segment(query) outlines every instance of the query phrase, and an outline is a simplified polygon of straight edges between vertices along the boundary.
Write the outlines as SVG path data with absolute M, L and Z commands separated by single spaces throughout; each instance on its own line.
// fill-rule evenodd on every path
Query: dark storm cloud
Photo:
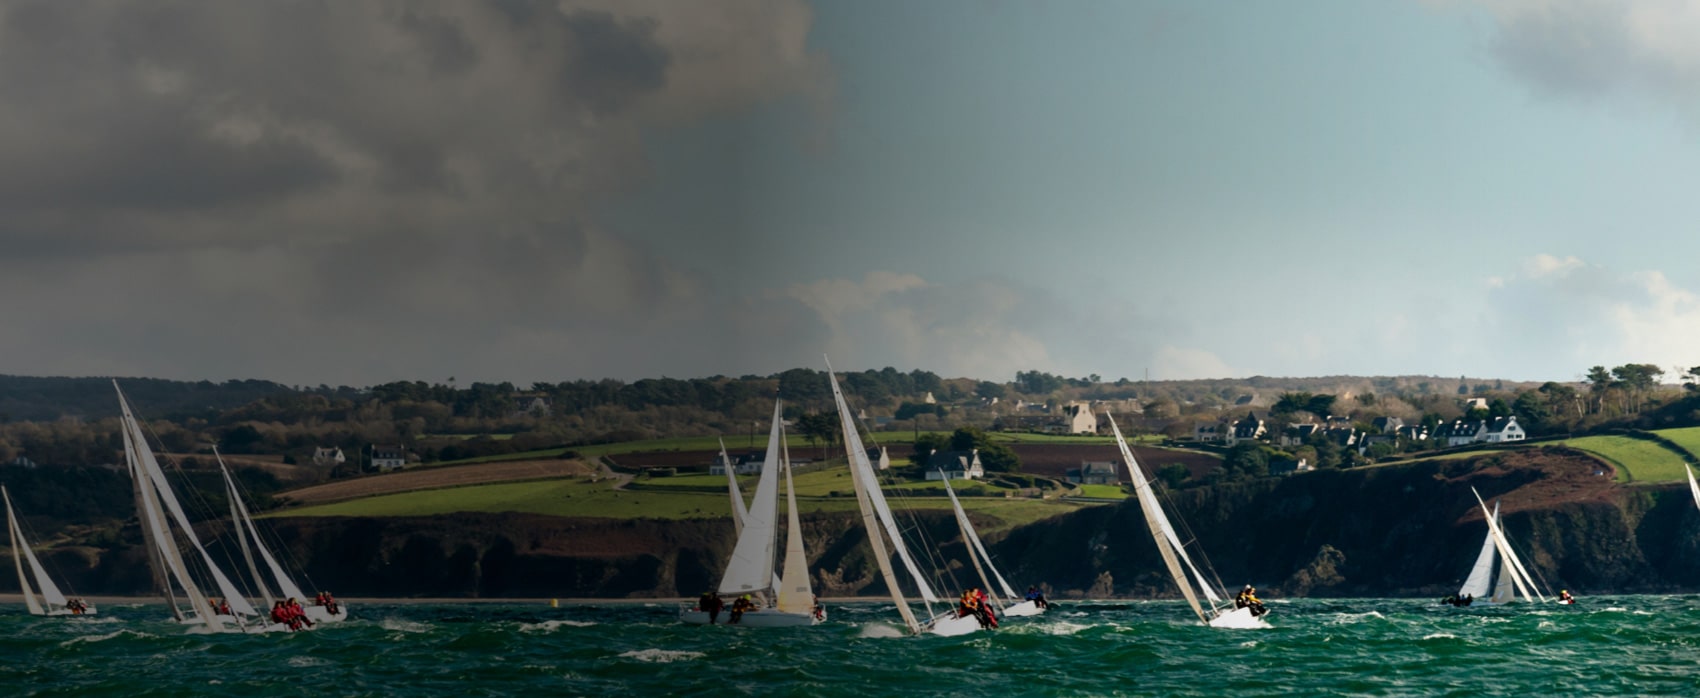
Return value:
M 736 301 L 714 298 L 692 270 L 592 224 L 599 206 L 645 180 L 644 134 L 791 95 L 822 99 L 825 70 L 805 44 L 812 16 L 798 0 L 752 0 L 714 4 L 574 0 L 566 2 L 16 3 L 0 8 L 0 312 L 11 330 L 0 344 L 0 371 L 43 373 L 129 372 L 174 376 L 256 376 L 315 383 L 486 372 L 496 376 L 645 375 L 657 370 L 636 363 L 678 355 L 681 338 Z

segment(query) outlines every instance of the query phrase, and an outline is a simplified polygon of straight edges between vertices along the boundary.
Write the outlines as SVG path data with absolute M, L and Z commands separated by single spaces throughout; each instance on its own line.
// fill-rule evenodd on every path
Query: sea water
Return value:
M 93 618 L 35 618 L 16 607 L 0 612 L 0 696 L 227 696 L 786 695 L 866 697 L 888 695 L 1178 695 L 1206 696 L 1331 695 L 1700 695 L 1700 596 L 1583 597 L 1577 606 L 1523 604 L 1458 609 L 1419 599 L 1303 600 L 1271 603 L 1270 630 L 1221 630 L 1201 627 L 1181 602 L 1058 602 L 1046 616 L 1006 620 L 1002 629 L 953 638 L 903 636 L 894 606 L 873 602 L 829 606 L 830 622 L 811 628 L 767 629 L 681 625 L 672 603 L 547 604 L 358 604 L 353 619 L 312 632 L 258 635 L 196 635 L 164 620 L 160 605 L 104 604 Z

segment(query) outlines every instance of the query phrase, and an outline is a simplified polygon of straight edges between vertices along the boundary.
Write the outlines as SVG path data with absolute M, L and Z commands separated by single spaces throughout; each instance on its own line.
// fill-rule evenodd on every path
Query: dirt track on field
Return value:
M 301 504 L 315 504 L 410 491 L 521 480 L 557 478 L 590 475 L 598 471 L 593 466 L 577 460 L 543 459 L 418 469 L 338 481 L 281 493 L 276 496 Z

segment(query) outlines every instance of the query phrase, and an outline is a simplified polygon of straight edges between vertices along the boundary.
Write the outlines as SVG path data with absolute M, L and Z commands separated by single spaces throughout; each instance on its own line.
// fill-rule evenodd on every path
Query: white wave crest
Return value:
M 1423 640 L 1442 639 L 1456 639 L 1457 636 L 1451 633 L 1443 632 L 1436 633 L 1433 633 L 1426 635 L 1422 638 Z
M 701 652 L 654 649 L 650 649 L 627 651 L 617 656 L 653 663 L 669 663 L 679 661 L 698 659 L 706 655 Z
M 1091 626 L 1064 621 L 1035 626 L 1045 634 L 1056 635 L 1072 635 L 1091 627 Z
M 287 659 L 287 664 L 293 667 L 303 667 L 324 666 L 331 663 L 326 660 L 316 657 L 298 656 L 294 656 Z
M 127 630 L 118 630 L 107 634 L 82 636 L 72 638 L 59 643 L 59 647 L 66 648 L 74 646 L 78 644 L 98 642 L 112 639 L 126 635 L 139 638 L 146 637 L 155 637 L 149 634 Z
M 1353 614 L 1349 613 L 1336 614 L 1336 617 L 1329 623 L 1335 625 L 1356 623 L 1364 621 L 1372 618 L 1377 619 L 1385 619 L 1385 616 L 1376 611 L 1369 611 L 1369 612 Z
M 903 633 L 897 629 L 891 626 L 883 624 L 869 624 L 862 627 L 858 637 L 867 638 L 893 638 L 902 637 Z
M 551 620 L 538 623 L 524 623 L 519 626 L 520 632 L 552 632 L 562 627 L 589 627 L 599 625 L 595 622 L 571 620 Z
M 424 633 L 429 632 L 433 629 L 429 624 L 411 621 L 389 619 L 385 619 L 379 623 L 381 628 L 394 632 L 415 633 Z

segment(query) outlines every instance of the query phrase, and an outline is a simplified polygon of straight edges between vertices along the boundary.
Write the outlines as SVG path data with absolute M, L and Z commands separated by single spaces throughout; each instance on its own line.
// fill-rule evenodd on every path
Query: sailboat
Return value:
M 828 360 L 828 378 L 842 425 L 844 443 L 864 528 L 884 582 L 908 631 L 913 634 L 927 633 L 944 636 L 964 635 L 981 629 L 979 620 L 971 615 L 959 616 L 953 606 L 947 605 L 943 612 L 932 614 L 932 604 L 941 602 L 922 575 L 897 527 L 865 448 L 853 421 L 854 413 L 850 411 Z M 898 583 L 887 548 L 888 538 L 892 550 L 904 564 L 905 568 L 927 607 L 930 618 L 924 622 L 917 620 Z
M 270 608 L 278 600 L 295 599 L 304 604 L 303 610 L 313 622 L 339 622 L 349 617 L 346 603 L 336 602 L 334 614 L 331 607 L 311 602 L 273 555 L 261 536 L 243 498 L 221 456 L 215 447 L 213 451 L 225 483 L 231 511 L 231 519 L 243 558 L 265 607 Z M 255 556 L 256 551 L 270 573 L 272 585 L 268 586 L 256 563 Z M 277 596 L 271 593 L 272 588 L 278 589 Z
M 988 594 L 988 600 L 1000 607 L 999 615 L 1005 617 L 1029 617 L 1043 614 L 1045 609 L 1032 600 L 1017 595 L 991 561 L 990 557 L 955 493 L 946 472 L 942 479 L 955 512 L 956 518 L 971 561 Z M 987 578 L 987 570 L 997 583 L 995 588 Z M 1001 589 L 1002 597 L 997 595 Z
M 736 624 L 751 627 L 789 627 L 814 625 L 825 619 L 824 611 L 817 611 L 808 572 L 787 446 L 783 434 L 782 403 L 776 401 L 767 451 L 752 502 L 746 510 L 727 460 L 737 541 L 717 592 L 730 598 L 748 595 L 758 608 L 742 613 Z M 774 565 L 777 534 L 777 474 L 783 470 L 788 510 L 786 548 L 781 573 L 777 574 Z M 705 609 L 689 608 L 681 610 L 681 621 L 692 624 L 731 623 L 732 613 L 724 611 L 713 618 Z
M 1121 453 L 1128 466 L 1138 501 L 1151 534 L 1168 571 L 1200 622 L 1211 627 L 1241 629 L 1269 627 L 1265 620 L 1250 607 L 1236 607 L 1230 602 L 1224 601 L 1225 591 L 1220 591 L 1195 565 L 1158 502 L 1150 482 L 1145 476 L 1112 416 L 1106 413 Z M 1199 599 L 1201 594 L 1210 610 L 1205 610 Z
M 164 590 L 172 616 L 177 622 L 196 627 L 194 631 L 211 633 L 276 631 L 288 629 L 283 624 L 271 623 L 255 609 L 219 567 L 198 537 L 167 480 L 121 390 L 113 381 L 120 405 L 127 467 L 131 476 L 148 557 L 157 584 Z M 190 571 L 190 560 L 194 560 L 210 576 L 228 608 L 215 608 Z M 178 541 L 179 537 L 188 543 L 196 555 L 186 558 Z M 175 590 L 180 590 L 189 609 L 182 608 Z
M 1533 580 L 1509 543 L 1499 522 L 1499 506 L 1498 501 L 1490 511 L 1479 493 L 1472 486 L 1472 491 L 1478 502 L 1488 526 L 1488 533 L 1476 562 L 1459 593 L 1460 597 L 1468 594 L 1477 599 L 1487 592 L 1488 578 L 1497 556 L 1501 562 L 1497 584 L 1488 600 L 1492 604 L 1508 603 L 1516 600 L 1544 602 L 1548 600 Z
M 4 486 L 0 484 L 0 497 L 5 501 L 12 554 L 19 579 L 20 590 L 28 611 L 32 615 L 54 616 L 71 615 L 91 615 L 97 612 L 95 607 L 80 600 L 68 600 L 47 574 L 25 536 L 15 514 L 8 492 Z M 30 576 L 25 575 L 25 560 L 35 583 L 32 589 Z

